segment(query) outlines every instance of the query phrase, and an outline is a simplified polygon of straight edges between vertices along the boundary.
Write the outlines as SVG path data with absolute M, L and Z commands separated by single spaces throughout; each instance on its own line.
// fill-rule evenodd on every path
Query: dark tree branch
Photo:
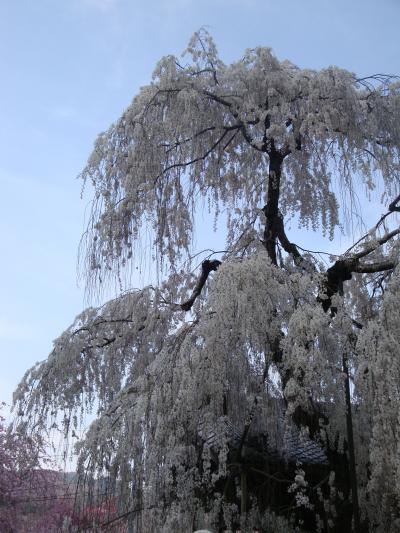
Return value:
M 389 208 L 389 212 L 398 211 L 400 211 L 400 206 L 395 205 L 400 201 L 400 193 L 389 205 L 388 210 Z
M 392 269 L 397 265 L 398 261 L 388 259 L 375 263 L 365 264 L 360 264 L 357 257 L 351 257 L 347 259 L 340 259 L 334 263 L 334 265 L 327 270 L 326 276 L 326 280 L 324 284 L 324 297 L 319 296 L 318 299 L 321 303 L 324 310 L 326 312 L 331 308 L 332 298 L 334 295 L 343 291 L 343 282 L 351 279 L 353 273 L 373 273 L 380 272 Z M 331 310 L 335 313 L 335 308 Z
M 81 349 L 81 353 L 86 355 L 87 352 L 92 349 L 97 348 L 103 348 L 108 346 L 114 342 L 116 342 L 115 341 L 117 337 L 113 337 L 109 338 L 103 337 L 103 343 L 99 344 L 92 345 L 88 345 L 84 347 Z
M 97 327 L 104 324 L 125 323 L 133 323 L 133 320 L 129 318 L 113 319 L 106 319 L 100 318 L 94 321 L 93 322 L 93 323 L 87 326 L 83 326 L 79 328 L 71 333 L 71 337 L 72 337 L 84 331 L 89 332 L 90 332 L 92 327 Z
M 277 229 L 277 236 L 284 250 L 292 256 L 296 264 L 300 265 L 303 260 L 302 256 L 298 250 L 296 245 L 290 242 L 286 235 L 284 227 L 283 218 L 280 212 L 277 217 L 276 223 Z
M 391 231 L 375 241 L 373 241 L 365 246 L 363 250 L 352 255 L 353 258 L 358 259 L 366 256 L 373 251 L 379 246 L 387 242 L 395 236 L 400 233 L 400 227 L 395 230 Z
M 377 263 L 361 264 L 356 265 L 353 272 L 362 273 L 374 273 L 386 271 L 395 268 L 399 261 L 388 259 Z
M 200 294 L 204 286 L 211 271 L 216 271 L 221 264 L 222 263 L 218 260 L 209 261 L 211 260 L 204 260 L 201 266 L 201 273 L 197 283 L 192 293 L 191 297 L 180 305 L 181 309 L 185 311 L 189 311 L 193 305 L 195 301 Z
M 332 298 L 335 294 L 343 291 L 343 282 L 351 279 L 353 273 L 374 273 L 381 272 L 393 269 L 398 264 L 398 260 L 392 259 L 386 259 L 372 263 L 360 263 L 360 259 L 365 257 L 390 240 L 394 237 L 400 234 L 400 227 L 387 233 L 380 238 L 370 242 L 365 245 L 363 250 L 346 257 L 348 253 L 355 245 L 347 251 L 343 258 L 338 259 L 326 272 L 326 280 L 324 284 L 324 289 L 325 297 L 317 297 L 322 304 L 325 313 L 331 308 Z M 396 205 L 400 198 L 400 194 L 389 206 L 389 212 L 381 218 L 379 223 L 375 226 L 376 228 L 386 215 L 396 210 L 400 210 Z M 362 239 L 356 243 L 357 245 Z M 333 313 L 336 310 L 332 309 Z
M 214 150 L 223 140 L 227 135 L 229 130 L 225 129 L 223 133 L 208 149 L 204 154 L 198 157 L 186 162 L 174 163 L 163 169 L 161 173 L 155 178 L 154 183 L 157 183 L 158 179 L 166 173 L 171 170 L 175 168 L 185 168 L 195 163 L 203 160 L 207 158 Z

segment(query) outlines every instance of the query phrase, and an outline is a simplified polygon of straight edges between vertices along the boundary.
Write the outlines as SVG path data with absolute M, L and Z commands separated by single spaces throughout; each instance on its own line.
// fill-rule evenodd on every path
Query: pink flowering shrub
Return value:
M 70 531 L 78 531 L 93 532 L 97 531 L 113 533 L 127 533 L 127 527 L 125 521 L 118 520 L 118 510 L 115 501 L 112 499 L 98 504 L 88 505 L 83 508 L 80 512 L 75 514 L 72 518 Z
M 42 467 L 50 466 L 50 462 L 44 451 L 43 442 L 36 437 L 28 437 L 18 432 L 7 430 L 4 418 L 0 416 L 0 527 L 2 533 L 50 533 L 62 530 L 64 519 L 72 514 L 72 501 L 63 487 L 59 472 Z
M 44 443 L 36 437 L 29 437 L 24 434 L 7 430 L 4 418 L 0 416 L 0 533 L 57 533 L 63 531 L 70 533 L 102 531 L 121 533 L 126 532 L 126 527 L 117 520 L 118 512 L 116 504 L 113 500 L 99 504 L 86 505 L 78 511 L 74 507 L 76 496 L 74 487 L 70 488 L 63 481 L 62 472 L 45 468 L 51 466 L 51 461 L 47 456 L 44 450 Z

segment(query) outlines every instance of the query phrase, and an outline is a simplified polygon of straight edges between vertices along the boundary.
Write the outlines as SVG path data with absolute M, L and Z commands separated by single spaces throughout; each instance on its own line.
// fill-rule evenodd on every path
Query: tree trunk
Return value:
M 280 188 L 281 170 L 283 160 L 283 156 L 275 150 L 272 150 L 269 155 L 270 160 L 269 169 L 268 182 L 267 203 L 264 207 L 263 210 L 266 217 L 266 223 L 264 233 L 264 244 L 272 263 L 277 266 L 276 241 L 278 233 L 278 221 Z

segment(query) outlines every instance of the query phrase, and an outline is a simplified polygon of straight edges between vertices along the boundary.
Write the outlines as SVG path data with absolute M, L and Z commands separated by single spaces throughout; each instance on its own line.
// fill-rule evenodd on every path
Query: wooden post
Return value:
M 359 506 L 358 498 L 357 479 L 354 444 L 353 428 L 351 403 L 350 384 L 347 355 L 343 354 L 343 370 L 345 374 L 345 388 L 346 410 L 346 420 L 347 436 L 349 459 L 349 465 L 350 481 L 352 496 L 353 511 L 354 533 L 361 533 L 360 525 Z

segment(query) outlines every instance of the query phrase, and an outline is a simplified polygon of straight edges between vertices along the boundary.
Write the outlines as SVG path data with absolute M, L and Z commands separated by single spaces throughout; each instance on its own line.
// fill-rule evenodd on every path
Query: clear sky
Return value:
M 11 393 L 26 369 L 49 353 L 53 341 L 83 308 L 83 287 L 77 287 L 76 272 L 77 247 L 84 224 L 84 212 L 88 200 L 80 200 L 81 183 L 76 179 L 90 152 L 96 135 L 118 117 L 142 84 L 148 83 L 156 61 L 163 55 L 181 53 L 194 31 L 205 25 L 213 35 L 225 63 L 239 58 L 244 50 L 259 45 L 271 46 L 280 59 L 287 58 L 301 67 L 319 68 L 335 64 L 364 76 L 380 72 L 400 74 L 399 0 L 213 0 L 0 0 L 0 61 L 1 69 L 0 98 L 0 236 L 1 242 L 0 289 L 0 399 L 10 403 Z

